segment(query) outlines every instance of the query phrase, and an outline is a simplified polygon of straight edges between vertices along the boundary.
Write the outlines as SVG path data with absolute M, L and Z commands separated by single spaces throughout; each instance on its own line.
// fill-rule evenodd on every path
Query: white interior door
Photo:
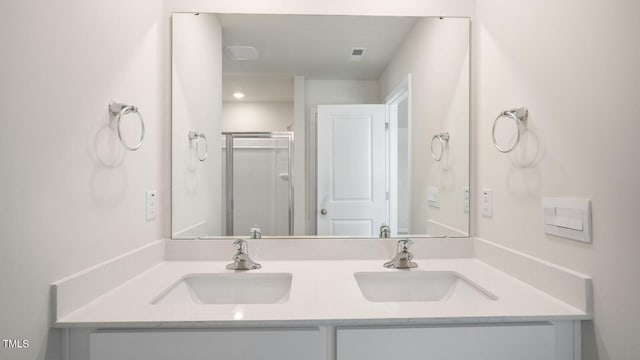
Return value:
M 385 133 L 386 105 L 374 104 L 366 105 L 318 105 L 317 138 L 317 235 L 374 236 L 377 232 L 380 225 L 387 223 L 386 179 L 385 172 L 386 167 L 385 156 L 386 138 Z

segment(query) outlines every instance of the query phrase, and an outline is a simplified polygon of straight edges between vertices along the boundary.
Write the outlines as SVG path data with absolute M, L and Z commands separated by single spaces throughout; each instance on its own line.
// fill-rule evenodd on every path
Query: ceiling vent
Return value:
M 360 62 L 363 60 L 365 52 L 366 52 L 366 48 L 351 48 L 351 51 L 348 60 L 351 62 Z
M 224 50 L 226 55 L 233 61 L 248 61 L 258 59 L 259 55 L 257 51 L 254 47 L 250 46 L 227 46 Z

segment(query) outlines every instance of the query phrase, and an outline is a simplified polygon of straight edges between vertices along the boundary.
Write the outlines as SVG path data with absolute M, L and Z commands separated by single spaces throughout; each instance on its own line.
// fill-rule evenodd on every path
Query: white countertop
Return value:
M 260 261 L 263 269 L 250 271 L 258 273 L 292 273 L 293 277 L 288 301 L 280 304 L 245 304 L 239 305 L 219 304 L 151 304 L 153 299 L 186 275 L 206 273 L 230 273 L 224 268 L 229 261 L 163 261 L 72 312 L 56 319 L 55 327 L 144 328 L 178 328 L 216 326 L 224 327 L 249 326 L 297 325 L 326 323 L 340 325 L 375 324 L 416 324 L 543 321 L 589 319 L 590 315 L 474 258 L 455 259 L 414 259 L 420 267 L 410 270 L 395 270 L 382 267 L 383 260 L 346 260 Z M 377 303 L 366 301 L 352 273 L 363 271 L 454 271 L 495 295 L 498 300 L 463 301 L 459 300 L 420 302 Z

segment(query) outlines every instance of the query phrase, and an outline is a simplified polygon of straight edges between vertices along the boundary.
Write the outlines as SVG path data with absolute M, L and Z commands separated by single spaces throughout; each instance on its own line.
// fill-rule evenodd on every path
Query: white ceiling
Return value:
M 223 47 L 231 45 L 246 45 L 256 47 L 260 56 L 258 60 L 243 62 L 234 62 L 223 55 L 223 73 L 228 74 L 276 74 L 303 75 L 309 79 L 376 80 L 400 46 L 416 21 L 415 17 L 340 16 L 302 15 L 273 15 L 215 14 L 222 26 L 222 37 Z M 348 62 L 350 50 L 355 47 L 367 48 L 363 62 Z
M 237 74 L 233 75 L 225 74 L 222 79 L 222 102 L 236 101 L 253 102 L 292 102 L 294 97 L 293 78 L 291 75 L 273 75 L 257 74 L 249 75 Z M 243 99 L 239 100 L 233 97 L 233 92 L 241 92 L 246 95 Z

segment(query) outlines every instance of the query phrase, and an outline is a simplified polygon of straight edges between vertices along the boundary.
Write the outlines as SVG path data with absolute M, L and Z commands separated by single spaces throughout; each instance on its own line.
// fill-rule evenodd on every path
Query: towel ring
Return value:
M 441 161 L 443 155 L 450 137 L 449 133 L 447 132 L 437 134 L 433 135 L 431 142 L 431 153 L 434 160 L 438 162 Z M 434 151 L 434 143 L 436 139 L 437 139 L 440 146 L 440 153 L 438 157 Z
M 492 129 L 492 138 L 494 146 L 497 150 L 503 153 L 508 153 L 512 151 L 516 148 L 519 143 L 521 134 L 521 123 L 524 128 L 526 125 L 526 121 L 528 117 L 528 109 L 524 107 L 516 109 L 508 110 L 502 112 L 498 115 L 494 121 Z M 498 121 L 501 117 L 506 117 L 511 119 L 515 121 L 518 131 L 517 129 L 516 139 L 513 145 L 509 148 L 503 148 L 498 145 L 495 135 L 496 125 Z
M 208 155 L 208 143 L 206 137 L 204 133 L 194 132 L 195 131 L 191 131 L 187 134 L 190 141 L 196 140 L 195 141 L 196 153 L 198 157 L 198 159 L 202 162 L 206 160 Z M 204 153 L 201 157 L 199 147 L 201 138 L 202 139 L 204 140 Z
M 135 151 L 139 149 L 142 145 L 144 139 L 145 133 L 145 127 L 143 118 L 141 114 L 136 106 L 119 103 L 110 103 L 109 108 L 110 114 L 115 117 L 116 126 L 118 137 L 121 143 L 127 150 L 131 151 Z M 122 135 L 121 126 L 120 126 L 122 117 L 130 113 L 134 113 L 138 115 L 140 123 L 141 130 L 140 137 L 136 145 L 130 146 L 126 143 Z

